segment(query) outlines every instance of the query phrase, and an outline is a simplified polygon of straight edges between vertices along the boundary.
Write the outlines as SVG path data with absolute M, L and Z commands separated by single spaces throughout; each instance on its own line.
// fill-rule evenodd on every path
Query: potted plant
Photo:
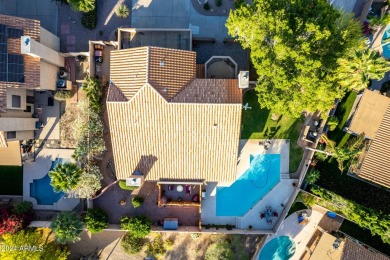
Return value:
M 252 225 L 249 225 L 248 230 L 252 230 L 253 229 Z
M 120 200 L 119 204 L 122 206 L 126 205 L 126 199 L 124 198 Z

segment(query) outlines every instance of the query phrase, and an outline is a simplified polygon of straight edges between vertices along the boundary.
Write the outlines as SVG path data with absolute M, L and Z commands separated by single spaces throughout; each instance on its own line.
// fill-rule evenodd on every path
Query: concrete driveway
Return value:
M 133 28 L 189 28 L 190 25 L 199 27 L 199 34 L 193 33 L 193 37 L 212 37 L 219 41 L 223 41 L 224 38 L 228 37 L 227 30 L 225 26 L 227 16 L 205 16 L 198 13 L 193 7 L 191 1 L 175 0 L 133 0 L 132 9 L 132 20 L 131 24 Z
M 41 26 L 56 35 L 57 35 L 58 8 L 58 6 L 53 2 L 49 0 L 0 0 L 0 14 L 3 14 L 38 20 L 42 21 L 41 22 Z

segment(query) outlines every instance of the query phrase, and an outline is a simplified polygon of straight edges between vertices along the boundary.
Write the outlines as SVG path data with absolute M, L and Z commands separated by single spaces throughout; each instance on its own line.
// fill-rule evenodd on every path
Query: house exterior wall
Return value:
M 59 71 L 59 67 L 51 64 L 41 59 L 40 62 L 40 89 L 51 90 L 56 91 L 57 77 Z
M 41 27 L 40 28 L 40 43 L 55 51 L 59 52 L 60 50 L 60 38 L 47 30 Z
M 36 130 L 35 126 L 35 122 L 39 121 L 38 120 L 37 118 L 14 118 L 0 117 L 0 131 L 6 131 L 4 132 L 11 131 L 23 131 L 32 130 L 30 131 Z
M 7 102 L 6 100 L 7 105 L 7 109 L 24 110 L 26 109 L 26 89 L 18 88 L 7 88 Z M 21 106 L 19 107 L 12 107 L 12 97 L 13 95 L 20 96 Z

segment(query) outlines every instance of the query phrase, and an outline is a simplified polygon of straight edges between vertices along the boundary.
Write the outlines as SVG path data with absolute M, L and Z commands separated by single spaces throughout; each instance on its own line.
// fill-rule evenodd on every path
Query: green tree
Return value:
M 88 12 L 94 10 L 95 8 L 95 0 L 67 0 L 69 4 L 74 11 Z
M 104 177 L 101 175 L 99 167 L 95 165 L 90 165 L 85 169 L 88 170 L 81 175 L 77 185 L 74 189 L 70 191 L 68 195 L 71 197 L 82 198 L 91 198 L 95 195 L 97 191 L 101 189 L 102 185 L 101 186 L 101 181 Z
M 320 177 L 320 173 L 317 169 L 313 169 L 313 167 L 307 174 L 305 178 L 306 183 L 310 184 L 314 184 Z
M 9 234 L 3 235 L 2 239 L 3 239 L 1 247 L 5 249 L 0 250 L 0 259 L 4 260 L 25 259 L 34 259 L 57 260 L 66 260 L 70 252 L 68 251 L 66 247 L 58 245 L 53 242 L 48 242 L 43 233 L 36 231 L 23 231 L 23 230 L 13 235 Z M 18 249 L 22 248 L 25 250 L 4 250 L 7 248 L 16 248 Z
M 231 245 L 228 240 L 224 240 L 212 244 L 208 247 L 205 255 L 205 259 L 208 260 L 225 260 L 234 259 L 234 253 L 232 249 L 231 250 Z
M 158 259 L 160 259 L 164 256 L 167 251 L 171 250 L 173 246 L 173 242 L 169 239 L 167 239 L 163 240 L 161 234 L 157 234 L 153 241 L 149 242 L 147 248 L 147 255 L 152 256 L 153 256 Z
M 350 90 L 354 90 L 359 91 L 365 89 L 368 85 L 370 80 L 374 79 L 378 80 L 382 79 L 390 66 L 390 62 L 386 61 L 380 54 L 371 48 L 367 48 L 365 49 L 357 49 L 351 52 L 349 56 L 345 58 L 340 58 L 338 62 L 340 66 L 339 71 L 340 84 L 346 88 Z
M 326 145 L 326 151 L 333 157 L 337 160 L 339 169 L 343 172 L 345 168 L 345 162 L 348 162 L 348 166 L 350 164 L 352 160 L 358 156 L 361 152 L 362 146 L 364 139 L 364 134 L 362 134 L 355 138 L 351 138 L 346 144 L 341 147 L 336 146 L 335 142 L 329 139 L 326 135 L 321 135 L 323 136 L 321 138 L 325 141 Z
M 64 244 L 68 242 L 76 242 L 80 240 L 80 235 L 83 230 L 83 224 L 80 218 L 73 212 L 65 211 L 58 214 L 52 223 L 51 227 L 55 235 L 55 240 L 59 243 Z
M 84 220 L 85 223 L 88 229 L 91 233 L 98 233 L 100 232 L 108 226 L 109 222 L 109 218 L 107 214 L 107 213 L 100 209 L 88 209 L 87 214 Z
M 339 120 L 336 116 L 332 116 L 328 118 L 327 122 L 328 128 L 329 126 L 329 131 L 334 131 L 338 125 L 339 124 Z
M 55 168 L 49 172 L 49 175 L 51 179 L 51 183 L 50 183 L 53 188 L 55 192 L 68 192 L 70 191 L 77 186 L 78 183 L 83 172 L 76 164 L 72 163 L 65 163 L 63 164 L 57 164 Z
M 144 237 L 148 235 L 151 231 L 151 225 L 152 223 L 150 219 L 145 216 L 141 215 L 140 216 L 132 217 L 125 217 L 121 218 L 120 222 L 122 230 L 126 230 L 130 231 L 131 234 L 137 237 Z
M 118 17 L 123 18 L 127 18 L 129 16 L 130 12 L 129 8 L 124 4 L 121 4 L 123 5 L 119 6 L 115 12 Z
M 341 98 L 345 90 L 339 86 L 338 80 L 335 76 L 338 67 L 337 60 L 346 56 L 350 49 L 360 44 L 361 31 L 360 24 L 349 15 L 343 15 L 324 0 L 304 0 L 300 1 L 280 0 L 254 0 L 252 4 L 241 4 L 237 9 L 230 12 L 226 25 L 231 36 L 236 37 L 243 47 L 250 50 L 250 57 L 259 77 L 256 88 L 261 106 L 270 109 L 277 114 L 286 114 L 298 118 L 303 111 L 326 111 L 333 105 L 335 98 Z

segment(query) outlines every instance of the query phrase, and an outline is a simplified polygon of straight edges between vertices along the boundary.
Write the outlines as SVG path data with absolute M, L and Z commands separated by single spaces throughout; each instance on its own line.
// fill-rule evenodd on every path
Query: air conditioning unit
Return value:
M 239 88 L 243 89 L 244 88 L 248 88 L 249 86 L 249 71 L 240 71 L 238 77 L 239 84 Z

